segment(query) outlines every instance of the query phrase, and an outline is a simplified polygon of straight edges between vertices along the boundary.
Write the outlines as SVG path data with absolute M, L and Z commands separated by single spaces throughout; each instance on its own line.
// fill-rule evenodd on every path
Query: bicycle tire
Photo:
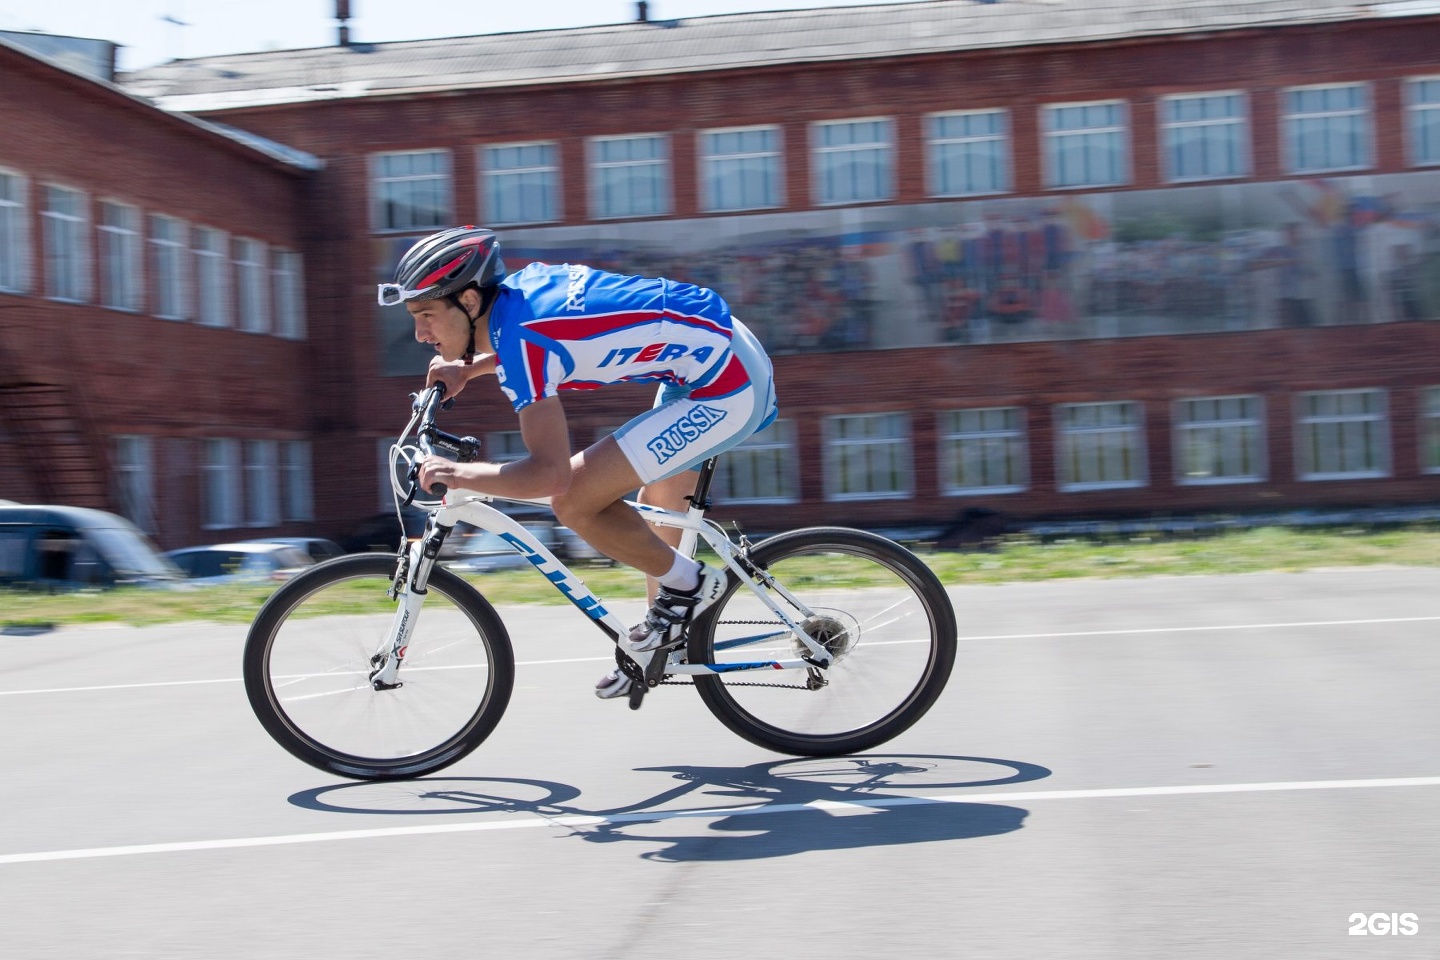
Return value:
M 426 601 L 412 633 L 397 689 L 377 691 L 370 686 L 371 659 L 389 633 L 395 604 L 374 615 L 355 614 L 356 602 L 386 594 L 395 572 L 395 558 L 387 554 L 343 556 L 314 567 L 285 584 L 265 602 L 250 628 L 243 653 L 243 678 L 251 707 L 268 734 L 295 757 L 321 770 L 356 780 L 412 779 L 436 772 L 466 757 L 492 732 L 507 707 L 514 681 L 514 658 L 507 632 L 492 606 L 467 581 L 437 566 L 428 580 Z
M 726 727 L 750 742 L 781 753 L 803 756 L 832 756 L 859 752 L 889 741 L 921 719 L 945 689 L 957 654 L 955 611 L 938 578 L 915 554 L 889 539 L 863 531 L 836 527 L 815 527 L 788 532 L 763 541 L 750 550 L 750 562 L 771 572 L 785 588 L 817 612 L 816 627 L 839 656 L 824 673 L 825 687 L 805 690 L 803 676 L 794 671 L 743 670 L 696 676 L 696 687 L 706 706 Z M 720 665 L 796 657 L 798 644 L 775 616 L 732 572 L 724 594 L 693 626 L 686 651 L 690 662 Z M 789 604 L 771 591 L 784 608 Z

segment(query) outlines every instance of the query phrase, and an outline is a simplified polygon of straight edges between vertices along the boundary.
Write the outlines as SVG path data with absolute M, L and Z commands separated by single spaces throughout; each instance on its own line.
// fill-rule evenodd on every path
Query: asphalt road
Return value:
M 0 958 L 119 958 L 765 958 L 1345 958 L 1440 957 L 1440 570 L 1393 569 L 1231 577 L 1097 581 L 955 588 L 962 647 L 950 688 L 930 715 L 901 738 L 865 757 L 811 762 L 769 754 L 729 734 L 685 688 L 659 690 L 638 714 L 588 692 L 609 659 L 601 637 L 569 608 L 504 608 L 520 661 L 510 714 L 478 753 L 430 781 L 383 785 L 340 782 L 298 763 L 268 739 L 250 713 L 238 677 L 242 627 L 67 629 L 36 637 L 0 636 L 0 810 Z M 1375 933 L 1370 914 L 1414 914 L 1415 933 Z

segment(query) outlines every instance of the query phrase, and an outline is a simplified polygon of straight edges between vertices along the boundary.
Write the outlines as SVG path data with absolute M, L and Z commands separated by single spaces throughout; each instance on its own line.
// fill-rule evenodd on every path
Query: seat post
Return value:
M 716 466 L 717 458 L 711 457 L 703 461 L 699 469 L 694 492 L 687 498 L 689 505 L 686 516 L 693 520 L 698 520 L 712 505 L 710 498 L 710 488 Z M 698 536 L 694 531 L 684 530 L 678 550 L 681 554 L 688 557 L 694 556 L 698 542 Z

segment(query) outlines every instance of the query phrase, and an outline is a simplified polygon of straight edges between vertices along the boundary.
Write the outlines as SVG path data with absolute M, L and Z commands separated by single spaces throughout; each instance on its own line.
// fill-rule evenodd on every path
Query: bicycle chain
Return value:
M 732 681 L 725 683 L 726 687 L 739 686 L 775 688 L 780 689 L 795 689 L 807 691 L 811 688 L 804 685 L 772 683 L 753 681 Z M 774 621 L 727 621 L 720 622 L 727 625 L 744 625 L 777 626 L 781 625 Z M 694 680 L 675 680 L 667 678 L 661 680 L 659 685 L 694 685 Z

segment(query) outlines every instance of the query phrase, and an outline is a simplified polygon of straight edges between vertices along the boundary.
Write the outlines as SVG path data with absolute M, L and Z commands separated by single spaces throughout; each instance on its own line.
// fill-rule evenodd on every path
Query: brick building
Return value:
M 311 442 L 319 419 L 302 404 L 309 384 L 295 374 L 314 365 L 299 293 L 314 159 L 232 134 L 213 124 L 159 109 L 100 78 L 0 39 L 0 271 L 0 499 L 97 507 L 126 513 L 168 546 L 226 537 L 251 525 L 265 533 L 308 529 L 314 518 L 310 497 Z
M 170 111 L 245 130 L 320 159 L 312 171 L 288 175 L 297 195 L 268 214 L 310 213 L 296 242 L 305 255 L 316 528 L 330 534 L 383 506 L 379 456 L 425 363 L 401 312 L 374 307 L 373 286 L 415 236 L 460 221 L 496 226 L 513 268 L 533 259 L 574 261 L 713 284 L 775 353 L 782 421 L 726 460 L 724 513 L 763 529 L 815 522 L 939 526 L 972 506 L 1027 519 L 1440 502 L 1440 202 L 1440 17 L 1411 2 L 1098 0 L 1037 5 L 932 0 L 908 4 L 630 23 L 603 27 L 253 54 L 176 62 L 120 78 L 123 89 Z M 576 445 L 594 441 L 648 401 L 648 392 L 615 389 L 567 405 Z M 464 404 L 454 426 L 486 437 L 492 458 L 516 451 L 515 421 L 497 390 Z

